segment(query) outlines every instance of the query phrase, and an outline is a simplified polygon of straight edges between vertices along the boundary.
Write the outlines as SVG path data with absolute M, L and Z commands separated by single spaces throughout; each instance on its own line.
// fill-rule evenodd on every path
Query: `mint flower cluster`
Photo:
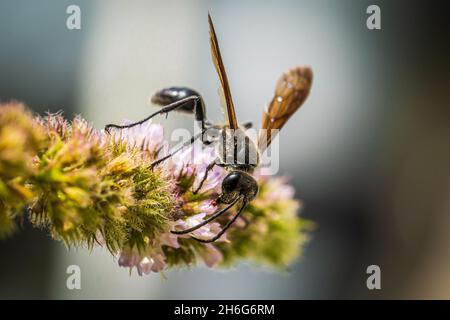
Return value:
M 293 198 L 294 190 L 283 178 L 256 176 L 260 187 L 258 197 L 247 205 L 239 219 L 220 239 L 212 243 L 201 243 L 187 235 L 174 235 L 170 231 L 194 227 L 219 209 L 214 200 L 220 194 L 222 178 L 227 174 L 225 169 L 215 165 L 198 193 L 193 193 L 201 181 L 207 167 L 215 158 L 214 150 L 199 143 L 185 148 L 154 168 L 148 167 L 152 162 L 168 152 L 169 148 L 161 125 L 148 122 L 136 127 L 108 133 L 96 129 L 79 116 L 68 122 L 61 114 L 50 114 L 45 117 L 33 115 L 22 103 L 12 102 L 0 105 L 0 239 L 10 236 L 18 229 L 17 220 L 27 218 L 35 226 L 49 232 L 53 239 L 62 241 L 67 246 L 106 247 L 122 267 L 135 268 L 139 275 L 162 271 L 174 267 L 185 267 L 203 263 L 210 267 L 226 267 L 245 260 L 280 268 L 285 268 L 298 257 L 303 244 L 307 241 L 311 224 L 297 216 L 301 203 Z M 199 238 L 209 238 L 215 235 L 235 212 L 230 209 L 230 213 L 194 231 L 193 235 Z

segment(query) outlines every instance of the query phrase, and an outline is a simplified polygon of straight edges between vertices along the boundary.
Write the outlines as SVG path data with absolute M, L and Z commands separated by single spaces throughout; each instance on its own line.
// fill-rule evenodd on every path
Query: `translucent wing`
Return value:
M 227 111 L 229 125 L 231 129 L 237 129 L 238 127 L 234 106 L 228 80 L 225 69 L 220 52 L 217 38 L 211 17 L 208 13 L 208 15 L 210 40 L 212 59 L 220 80 Z
M 307 67 L 296 67 L 289 70 L 281 76 L 276 85 L 275 94 L 267 110 L 263 113 L 262 124 L 258 139 L 258 147 L 262 153 L 270 144 L 275 136 L 271 132 L 272 129 L 281 129 L 288 120 L 300 107 L 306 99 L 309 93 L 312 83 L 313 74 L 311 68 Z
M 229 126 L 229 119 L 228 114 L 227 105 L 224 92 L 222 86 L 219 86 L 217 90 L 218 95 L 219 97 L 220 105 L 222 113 L 224 119 L 224 123 L 228 124 Z

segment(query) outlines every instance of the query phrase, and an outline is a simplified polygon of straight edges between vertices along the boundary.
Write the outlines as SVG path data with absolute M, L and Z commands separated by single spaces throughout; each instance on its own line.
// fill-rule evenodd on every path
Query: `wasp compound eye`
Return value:
M 234 172 L 232 172 L 225 177 L 222 183 L 222 191 L 225 192 L 230 192 L 237 191 L 237 189 L 239 185 L 239 181 L 241 177 L 241 173 L 236 171 Z
M 230 204 L 228 203 L 232 203 L 235 199 L 241 195 L 241 178 L 242 172 L 238 171 L 233 171 L 226 176 L 222 182 L 222 192 L 219 198 L 220 202 Z
M 222 191 L 221 200 L 225 203 L 229 203 L 237 196 L 242 196 L 245 200 L 250 200 L 254 199 L 258 192 L 258 185 L 255 179 L 250 175 L 244 172 L 240 171 L 233 171 L 225 177 L 222 183 Z

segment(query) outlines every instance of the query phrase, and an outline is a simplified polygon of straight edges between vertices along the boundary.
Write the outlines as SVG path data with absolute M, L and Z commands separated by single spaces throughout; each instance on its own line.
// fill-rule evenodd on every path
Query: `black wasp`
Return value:
M 300 107 L 308 96 L 312 82 L 312 70 L 308 67 L 296 67 L 289 70 L 281 76 L 276 85 L 275 94 L 268 107 L 263 113 L 262 124 L 257 141 L 250 139 L 246 132 L 251 127 L 251 123 L 238 124 L 233 101 L 227 76 L 220 52 L 215 29 L 210 15 L 208 15 L 212 58 L 221 83 L 221 87 L 226 109 L 227 123 L 223 125 L 213 124 L 207 120 L 204 101 L 199 93 L 191 89 L 183 87 L 170 87 L 157 92 L 152 98 L 152 103 L 163 107 L 143 120 L 123 126 L 110 124 L 104 128 L 108 133 L 111 128 L 129 128 L 143 123 L 160 114 L 167 114 L 172 111 L 179 111 L 193 114 L 195 118 L 200 124 L 201 132 L 182 145 L 151 164 L 152 167 L 164 161 L 183 148 L 200 138 L 203 143 L 210 145 L 211 141 L 204 137 L 206 132 L 213 129 L 219 130 L 223 142 L 216 147 L 217 160 L 209 165 L 199 186 L 192 192 L 196 193 L 200 190 L 210 171 L 216 165 L 221 166 L 231 172 L 222 180 L 222 191 L 216 202 L 225 206 L 197 225 L 188 229 L 170 231 L 175 234 L 188 234 L 220 217 L 236 204 L 239 206 L 233 218 L 229 220 L 219 233 L 210 239 L 193 238 L 201 242 L 213 242 L 220 238 L 237 219 L 247 204 L 255 198 L 258 192 L 258 183 L 252 175 L 254 170 L 259 164 L 260 156 L 270 144 L 277 130 L 281 129 L 288 120 Z

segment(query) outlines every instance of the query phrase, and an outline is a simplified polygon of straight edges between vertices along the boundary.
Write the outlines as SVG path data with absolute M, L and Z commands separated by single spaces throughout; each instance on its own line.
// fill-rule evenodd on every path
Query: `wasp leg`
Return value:
M 194 136 L 188 141 L 184 143 L 173 151 L 171 152 L 167 155 L 157 160 L 156 160 L 149 165 L 149 168 L 152 169 L 159 164 L 163 162 L 174 155 L 175 154 L 183 149 L 183 148 L 188 146 L 192 144 L 199 138 L 203 135 L 203 132 L 200 133 Z
M 191 96 L 174 102 L 161 108 L 161 109 L 142 120 L 126 125 L 109 124 L 105 126 L 105 131 L 110 134 L 110 129 L 113 128 L 121 129 L 133 127 L 142 124 L 159 114 L 168 114 L 168 113 L 184 106 L 187 104 L 194 102 L 196 106 L 200 104 L 200 96 Z M 204 114 L 198 115 L 204 118 L 200 120 L 202 124 L 202 131 L 205 126 L 204 121 L 205 123 Z M 195 107 L 196 112 L 202 108 L 199 107 Z M 204 112 L 199 112 L 202 113 Z
M 207 219 L 203 221 L 195 226 L 188 229 L 177 231 L 171 231 L 171 233 L 180 235 L 185 234 L 187 234 L 196 230 L 214 220 L 222 215 L 226 212 L 233 206 L 242 198 L 238 197 L 230 204 L 224 208 L 215 213 Z
M 217 240 L 227 231 L 240 215 L 242 211 L 245 207 L 247 203 L 245 202 L 240 208 L 236 214 L 223 228 L 218 234 L 213 237 L 209 239 L 203 239 L 197 238 L 192 236 L 192 238 L 200 242 L 205 243 L 209 243 L 213 242 Z
M 214 162 L 210 163 L 207 167 L 205 171 L 205 173 L 197 188 L 193 190 L 193 194 L 197 194 L 201 189 L 208 176 L 209 172 L 213 169 L 216 164 L 215 160 Z

